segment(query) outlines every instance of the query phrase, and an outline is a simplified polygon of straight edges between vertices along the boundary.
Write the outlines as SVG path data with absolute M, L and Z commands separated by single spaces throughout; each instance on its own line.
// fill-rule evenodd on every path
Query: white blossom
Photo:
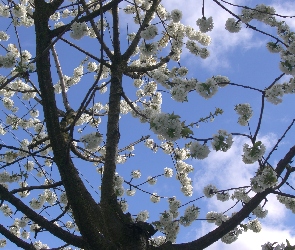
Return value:
M 205 33 L 209 31 L 212 31 L 213 27 L 214 26 L 212 17 L 207 18 L 205 17 L 201 17 L 203 18 L 199 18 L 196 23 L 198 24 L 196 25 L 198 25 L 201 32 Z
M 241 29 L 241 23 L 237 21 L 233 18 L 228 18 L 225 25 L 225 29 L 232 33 L 238 33 Z

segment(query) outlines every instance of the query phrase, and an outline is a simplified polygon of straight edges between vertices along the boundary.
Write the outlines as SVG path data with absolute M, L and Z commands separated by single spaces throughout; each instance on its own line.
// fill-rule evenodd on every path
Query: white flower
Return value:
M 184 87 L 184 86 L 179 85 L 175 85 L 170 91 L 171 95 L 173 99 L 179 102 L 182 102 L 187 101 L 187 96 L 188 92 Z
M 167 177 L 172 177 L 173 175 L 173 169 L 165 167 L 164 170 L 164 176 Z
M 269 51 L 269 52 L 274 53 L 278 53 L 282 51 L 283 49 L 281 45 L 273 42 L 268 42 L 266 46 Z
M 267 100 L 268 101 L 276 105 L 282 102 L 282 97 L 284 93 L 283 86 L 282 84 L 274 84 L 273 86 L 265 91 L 265 95 Z
M 182 16 L 182 11 L 177 9 L 173 10 L 171 12 L 171 18 L 173 21 L 173 22 L 177 23 L 181 20 Z
M 6 240 L 7 239 L 1 239 L 0 242 L 0 247 L 3 248 L 5 247 L 7 243 Z
M 114 189 L 116 196 L 120 197 L 123 196 L 124 192 L 124 190 L 123 186 L 115 186 Z
M 149 240 L 149 244 L 153 246 L 158 247 L 160 246 L 166 242 L 166 237 L 164 236 L 159 236 L 155 238 L 150 238 Z
M 98 145 L 101 144 L 102 140 L 102 135 L 98 132 L 93 132 L 89 134 L 87 134 L 85 135 L 80 137 L 80 141 L 83 142 L 86 149 L 94 150 L 97 149 Z
M 201 32 L 205 33 L 212 30 L 214 25 L 213 22 L 213 21 L 212 17 L 207 18 L 205 17 L 201 18 L 199 18 L 196 23 L 198 24 L 196 25 L 198 25 Z
M 174 151 L 175 155 L 175 159 L 180 160 L 185 160 L 189 157 L 189 153 L 188 153 L 187 149 L 183 148 L 182 149 L 176 148 Z
M 143 55 L 147 57 L 151 56 L 156 54 L 158 50 L 158 46 L 156 42 L 152 42 L 154 43 L 142 43 L 139 47 L 140 50 Z
M 88 35 L 89 33 L 89 29 L 86 23 L 84 22 L 78 22 L 80 23 L 74 22 L 71 27 L 71 31 L 70 36 L 74 39 L 78 40 L 82 38 L 84 36 Z
M 67 204 L 68 202 L 67 196 L 65 192 L 61 193 L 59 201 L 63 204 Z
M 225 25 L 225 29 L 232 33 L 236 33 L 240 31 L 241 29 L 241 23 L 237 21 L 233 18 L 228 18 Z
M 214 185 L 209 184 L 210 185 L 206 185 L 208 186 L 204 187 L 203 191 L 204 195 L 208 198 L 210 198 L 214 196 L 218 190 Z
M 238 123 L 242 126 L 246 126 L 248 123 L 253 114 L 253 111 L 249 103 L 244 103 L 246 104 L 240 104 L 236 105 L 234 109 L 240 116 L 238 120 Z
M 221 238 L 221 240 L 223 243 L 230 244 L 237 240 L 238 239 L 238 235 L 235 231 L 231 231 L 225 235 Z
M 179 208 L 181 204 L 181 203 L 178 199 L 177 201 L 175 196 L 173 197 L 168 199 L 167 201 L 169 202 L 169 206 L 170 212 L 175 213 Z
M 158 180 L 150 176 L 147 177 L 147 182 L 151 185 L 157 184 L 156 183 L 157 181 Z
M 246 164 L 251 164 L 261 159 L 264 154 L 266 149 L 264 145 L 263 145 L 261 141 L 256 141 L 258 142 L 254 143 L 253 147 L 251 147 L 247 144 L 244 144 L 243 149 L 244 154 L 243 155 L 243 162 Z
M 58 21 L 60 18 L 60 13 L 58 12 L 56 12 L 50 16 L 50 19 L 54 21 Z
M 218 87 L 218 86 L 214 78 L 210 78 L 204 83 L 198 82 L 196 87 L 196 91 L 203 97 L 206 99 L 208 99 L 210 98 L 217 93 Z
M 276 185 L 277 183 L 277 175 L 275 171 L 269 166 L 265 166 L 262 171 L 260 169 L 258 172 L 256 176 L 250 179 L 251 181 L 251 186 L 253 191 L 257 193 L 257 192 L 261 192 L 268 188 L 270 188 Z
M 228 192 L 223 192 L 221 193 L 217 193 L 216 197 L 217 195 L 217 200 L 219 200 L 223 202 L 229 200 L 230 196 Z
M 185 211 L 184 216 L 181 216 L 180 219 L 180 224 L 184 226 L 189 226 L 191 225 L 193 221 L 197 219 L 199 215 L 199 208 L 194 206 L 195 205 L 187 207 Z
M 11 209 L 9 208 L 7 204 L 2 204 L 0 208 L 0 209 L 3 213 L 5 217 L 6 216 L 7 217 L 12 215 L 13 213 Z
M 42 207 L 44 203 L 43 203 L 40 201 L 34 198 L 30 201 L 30 204 L 31 208 L 36 210 L 41 208 Z
M 136 192 L 136 189 L 128 189 L 127 191 L 126 189 L 126 194 L 129 196 L 134 196 Z
M 144 222 L 148 220 L 149 216 L 149 212 L 146 210 L 139 212 L 136 218 L 136 221 L 140 221 Z
M 265 218 L 268 213 L 268 210 L 263 210 L 262 206 L 260 205 L 258 205 L 252 212 L 253 214 L 259 218 Z
M 34 247 L 38 250 L 45 249 L 49 249 L 48 245 L 44 244 L 40 241 L 35 241 L 33 244 Z
M 133 170 L 131 174 L 132 178 L 140 178 L 141 177 L 141 173 L 140 170 L 134 170 L 134 172 Z
M 21 232 L 21 237 L 24 239 L 28 239 L 30 236 L 30 232 L 24 230 L 24 231 Z
M 157 195 L 157 193 L 154 193 L 150 196 L 150 200 L 154 203 L 158 203 L 160 200 L 160 196 Z
M 27 171 L 32 171 L 34 167 L 34 162 L 32 161 L 28 161 L 24 166 Z
M 231 147 L 233 142 L 232 137 L 232 135 L 227 133 L 225 130 L 218 130 L 218 134 L 213 135 L 213 141 L 211 142 L 213 149 L 217 151 L 222 150 L 220 151 L 226 152 Z
M 122 200 L 118 202 L 120 205 L 123 212 L 126 212 L 128 209 L 128 205 L 127 201 L 123 200 Z
M 32 232 L 36 232 L 39 228 L 40 230 L 40 226 L 37 224 L 34 223 L 30 225 L 30 231 Z
M 191 157 L 199 159 L 203 159 L 207 158 L 209 153 L 210 153 L 209 147 L 205 144 L 201 145 L 199 142 L 195 141 L 193 142 L 192 142 L 189 149 L 190 149 L 190 151 Z
M 97 64 L 94 62 L 88 62 L 87 66 L 87 70 L 90 72 L 95 72 L 98 68 Z
M 227 216 L 222 213 L 220 213 L 212 211 L 207 213 L 206 218 L 208 223 L 214 223 L 218 226 L 222 225 L 221 224 L 229 219 L 228 216 Z
M 7 41 L 10 37 L 6 32 L 2 31 L 0 31 L 0 41 Z
M 75 225 L 72 221 L 67 221 L 65 225 L 67 227 L 65 228 L 72 229 L 76 226 Z
M 158 33 L 158 29 L 156 25 L 149 25 L 149 26 L 144 29 L 146 30 L 141 31 L 141 33 L 140 34 L 143 39 L 148 40 L 153 39 Z
M 256 233 L 260 232 L 262 228 L 260 222 L 256 219 L 254 220 L 252 220 L 247 223 L 247 225 L 248 229 L 249 229 Z
M 151 130 L 157 134 L 158 134 L 162 135 L 165 139 L 169 140 L 174 141 L 180 138 L 181 137 L 182 127 L 181 123 L 179 119 L 180 118 L 178 115 L 162 113 L 160 113 L 152 116 L 150 120 L 150 124 Z

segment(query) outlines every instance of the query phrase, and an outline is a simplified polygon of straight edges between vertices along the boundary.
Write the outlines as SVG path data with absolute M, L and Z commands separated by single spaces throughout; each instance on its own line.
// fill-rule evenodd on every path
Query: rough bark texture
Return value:
M 100 209 L 90 194 L 85 187 L 70 157 L 68 147 L 68 143 L 65 139 L 64 134 L 60 128 L 59 119 L 56 105 L 55 96 L 51 75 L 50 55 L 48 48 L 51 44 L 48 26 L 48 22 L 50 11 L 49 5 L 41 0 L 35 2 L 35 11 L 34 16 L 35 20 L 36 42 L 36 54 L 38 58 L 36 65 L 39 85 L 41 92 L 43 109 L 47 130 L 50 140 L 54 156 L 55 162 L 59 170 L 63 184 L 65 188 L 70 205 L 72 209 L 75 220 L 80 229 L 81 234 L 87 245 L 83 248 L 88 249 L 98 249 L 103 246 L 104 240 L 100 233 L 99 227 L 102 226 L 100 218 L 101 216 Z

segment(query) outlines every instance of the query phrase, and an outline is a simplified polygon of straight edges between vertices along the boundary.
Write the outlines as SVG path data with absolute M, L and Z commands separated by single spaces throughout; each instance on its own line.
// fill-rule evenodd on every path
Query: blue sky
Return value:
M 230 34 L 224 28 L 225 21 L 230 15 L 222 10 L 212 1 L 206 0 L 205 5 L 205 16 L 212 16 L 214 21 L 214 30 L 208 34 L 212 37 L 212 43 L 208 48 L 212 56 L 204 60 L 196 57 L 184 49 L 180 62 L 181 66 L 186 66 L 189 70 L 188 78 L 195 77 L 201 82 L 214 75 L 223 75 L 228 76 L 231 82 L 263 89 L 271 84 L 281 73 L 278 68 L 279 56 L 268 52 L 265 45 L 271 39 L 265 36 L 260 35 L 244 27 L 238 34 Z M 195 167 L 195 171 L 189 175 L 193 179 L 194 193 L 192 197 L 184 197 L 180 190 L 180 184 L 173 176 L 170 180 L 163 177 L 158 178 L 157 184 L 153 186 L 147 185 L 141 186 L 144 190 L 168 197 L 175 196 L 185 203 L 202 196 L 203 187 L 209 184 L 214 184 L 219 189 L 224 189 L 248 185 L 250 179 L 257 168 L 255 164 L 246 166 L 241 160 L 243 144 L 247 142 L 244 138 L 234 138 L 234 143 L 232 147 L 227 153 L 211 152 L 207 160 L 186 160 Z M 247 133 L 248 128 L 239 126 L 237 122 L 238 117 L 233 108 L 238 103 L 250 103 L 254 111 L 254 115 L 250 122 L 250 128 L 253 134 L 256 128 L 261 102 L 261 93 L 232 86 L 219 89 L 217 94 L 209 100 L 205 100 L 195 92 L 188 95 L 189 103 L 177 103 L 167 94 L 163 93 L 163 100 L 162 111 L 179 114 L 183 120 L 189 123 L 206 116 L 217 107 L 224 109 L 224 114 L 218 117 L 212 122 L 200 124 L 200 128 L 194 130 L 196 138 L 207 138 L 216 133 L 218 129 L 224 129 L 230 132 Z M 266 207 L 269 211 L 268 218 L 261 220 L 263 230 L 258 235 L 250 232 L 242 234 L 237 242 L 227 246 L 219 241 L 207 249 L 238 249 L 242 250 L 259 249 L 261 245 L 269 241 L 283 242 L 287 238 L 295 245 L 294 225 L 294 216 L 277 202 L 275 197 L 270 196 Z M 259 136 L 259 140 L 263 141 L 269 151 L 286 129 L 295 115 L 294 111 L 289 107 L 294 107 L 295 103 L 294 95 L 285 95 L 283 103 L 279 105 L 267 103 Z M 160 152 L 154 154 L 141 143 L 135 147 L 135 155 L 124 164 L 118 165 L 117 172 L 128 180 L 132 170 L 140 169 L 142 173 L 141 179 L 135 180 L 134 185 L 144 182 L 149 175 L 154 176 L 163 173 L 164 167 L 174 168 L 171 157 Z M 148 222 L 159 220 L 159 214 L 168 209 L 168 202 L 163 198 L 159 204 L 150 203 L 149 195 L 138 191 L 134 197 L 122 197 L 128 200 L 129 208 L 128 212 L 135 214 L 142 210 L 147 210 L 151 213 Z M 122 116 L 120 123 L 121 136 L 120 147 L 123 147 L 145 135 L 156 137 L 149 129 L 149 125 L 141 123 L 129 114 Z M 196 20 L 201 17 L 201 1 L 188 0 L 184 1 L 168 0 L 162 2 L 168 11 L 178 8 L 183 12 L 183 23 L 192 26 L 197 29 Z M 71 48 L 60 42 L 56 47 L 60 59 L 64 74 L 71 77 L 73 70 L 85 57 Z M 215 228 L 203 220 L 195 221 L 190 228 L 181 227 L 177 243 L 191 241 L 205 234 Z M 89 189 L 98 201 L 99 197 L 95 192 L 100 184 L 100 177 L 91 163 L 84 163 L 77 160 L 76 165 Z M 201 208 L 200 220 L 205 218 L 207 211 L 223 212 L 231 206 L 230 202 L 222 203 L 215 198 L 209 199 L 204 198 L 192 203 Z M 89 75 L 82 78 L 81 83 L 72 87 L 68 93 L 70 101 L 74 108 L 78 107 L 88 88 L 92 83 L 93 75 Z M 292 1 L 269 1 L 233 0 L 232 3 L 254 7 L 258 3 L 273 5 L 279 14 L 294 15 L 290 9 Z M 34 28 L 19 28 L 22 49 L 27 49 L 34 55 Z M 271 159 L 273 164 L 279 161 L 294 143 L 294 127 L 289 133 Z M 129 31 L 135 31 L 137 27 L 131 21 L 131 17 L 121 19 L 121 42 L 123 46 L 127 46 L 126 33 L 127 21 Z M 82 47 L 98 55 L 100 49 L 97 43 L 87 37 L 76 42 Z M 136 89 L 132 84 L 132 80 L 125 78 L 123 84 L 125 90 L 132 100 L 135 96 Z M 41 241 L 52 247 L 57 247 L 58 242 L 55 238 L 49 240 L 42 237 Z M 105 135 L 106 118 L 102 118 L 102 122 L 98 130 Z M 274 34 L 275 30 L 254 22 L 258 27 Z M 96 99 L 104 104 L 107 102 L 107 92 Z M 295 19 L 286 19 L 287 23 L 295 30 Z M 12 137 L 3 137 L 3 141 L 8 144 L 12 144 Z M 25 201 L 37 196 L 38 192 L 33 192 Z M 6 249 L 18 249 L 12 244 L 8 244 Z M 0 30 L 5 30 L 8 25 L 0 24 Z M 57 75 L 53 69 L 53 80 L 57 82 Z M 17 136 L 25 139 L 25 134 L 20 132 Z M 295 185 L 295 178 L 291 176 L 290 183 Z M 2 44 L 16 41 L 11 33 L 11 40 Z M 288 81 L 289 77 L 284 77 L 280 82 Z M 230 7 L 234 12 L 239 13 L 236 8 Z M 61 108 L 61 99 L 59 95 L 58 102 Z M 1 118 L 5 121 L 5 116 L 1 113 Z M 178 144 L 183 147 L 183 139 Z M 87 129 L 86 131 L 92 132 L 94 129 Z M 171 66 L 177 66 L 172 61 Z M 184 208 L 179 213 L 183 214 Z M 54 218 L 54 214 L 48 215 Z

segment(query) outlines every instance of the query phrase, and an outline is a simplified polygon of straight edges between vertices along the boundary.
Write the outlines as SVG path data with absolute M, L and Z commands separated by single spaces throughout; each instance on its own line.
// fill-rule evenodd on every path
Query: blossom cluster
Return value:
M 210 184 L 206 186 L 205 186 L 203 190 L 204 195 L 208 198 L 210 198 L 214 196 L 218 190 L 214 185 Z
M 123 196 L 124 192 L 124 186 L 123 188 L 124 179 L 125 178 L 121 177 L 117 172 L 114 177 L 114 189 L 116 196 L 120 197 Z M 124 211 L 126 210 L 121 209 Z
M 209 31 L 212 31 L 213 27 L 214 26 L 212 17 L 207 18 L 205 17 L 201 18 L 199 18 L 196 23 L 198 24 L 196 25 L 198 25 L 201 32 L 205 33 Z
M 261 250 L 283 250 L 287 249 L 285 244 L 283 243 L 280 244 L 276 242 L 274 243 L 266 242 L 268 243 L 266 243 L 262 245 L 261 246 Z
M 240 188 L 236 190 L 235 190 L 232 196 L 231 197 L 234 201 L 234 199 L 239 200 L 245 203 L 248 203 L 250 200 L 250 196 L 249 198 L 248 191 L 247 193 L 245 188 Z
M 241 28 L 241 24 L 238 20 L 237 22 L 234 18 L 228 18 L 225 24 L 225 29 L 229 31 L 231 33 L 238 33 L 240 31 L 242 27 Z
M 178 115 L 163 113 L 158 113 L 160 114 L 156 114 L 151 118 L 150 123 L 151 130 L 156 134 L 158 134 L 162 135 L 165 139 L 169 140 L 174 141 L 178 139 L 182 136 L 181 133 L 183 128 Z
M 149 212 L 146 210 L 139 212 L 135 220 L 137 221 L 141 221 L 144 222 L 148 220 L 149 216 Z
M 160 217 L 159 221 L 152 222 L 155 227 L 155 229 L 160 231 L 166 235 L 166 239 L 167 241 L 171 241 L 173 244 L 176 240 L 176 238 L 179 231 L 179 221 L 177 220 L 173 220 L 173 215 L 171 212 L 165 211 L 160 216 Z
M 239 226 L 235 228 L 233 228 L 235 229 L 231 231 L 225 235 L 221 238 L 221 241 L 226 244 L 230 244 L 237 240 L 239 235 L 242 234 L 243 230 L 244 229 Z
M 20 54 L 17 48 L 14 44 L 8 44 L 7 48 L 7 52 L 5 56 L 0 55 L 0 63 L 1 67 L 7 68 L 11 68 L 15 65 L 17 58 L 21 57 L 20 56 Z
M 239 116 L 238 123 L 242 126 L 246 126 L 248 123 L 253 114 L 253 111 L 249 103 L 246 103 L 242 104 L 237 104 L 234 109 L 240 117 Z
M 251 187 L 254 192 L 261 192 L 268 188 L 270 188 L 276 185 L 278 180 L 277 179 L 277 175 L 273 168 L 269 166 L 265 166 L 263 169 L 263 170 L 258 171 L 257 175 L 250 179 L 251 181 Z
M 252 212 L 257 218 L 265 218 L 268 213 L 268 210 L 265 209 L 264 211 L 263 207 L 259 204 Z
M 159 237 L 151 238 L 149 240 L 149 244 L 155 247 L 159 247 L 160 246 L 166 242 L 166 237 L 164 236 L 157 236 Z
M 74 39 L 78 40 L 82 38 L 84 36 L 86 36 L 90 34 L 89 29 L 86 23 L 84 22 L 74 22 L 71 26 L 71 31 L 70 36 Z
M 279 67 L 281 71 L 288 75 L 295 75 L 295 44 L 294 40 L 293 33 L 290 28 L 285 21 L 277 20 L 275 14 L 277 13 L 273 7 L 264 5 L 265 4 L 259 4 L 253 9 L 247 8 L 243 8 L 241 15 L 238 15 L 238 20 L 232 18 L 228 18 L 225 25 L 225 29 L 232 33 L 238 33 L 241 29 L 241 23 L 249 23 L 250 21 L 255 19 L 260 21 L 267 25 L 271 26 L 276 28 L 278 36 L 282 39 L 282 41 L 268 42 L 266 46 L 271 53 L 280 53 L 281 60 L 279 64 Z M 275 104 L 280 103 L 280 99 L 276 97 L 279 96 L 279 93 L 275 93 L 275 89 L 273 89 L 273 93 L 269 93 L 270 97 L 267 99 Z M 285 45 L 285 49 L 284 49 L 282 45 Z M 273 95 L 275 98 L 272 98 Z
M 257 218 L 253 220 L 250 220 L 247 224 L 247 228 L 251 230 L 256 233 L 260 232 L 262 228 L 261 225 L 261 224 L 258 220 Z
M 184 215 L 180 217 L 180 224 L 184 226 L 190 226 L 194 220 L 195 221 L 198 218 L 199 214 L 199 208 L 193 205 L 186 208 L 185 211 Z
M 55 93 L 58 94 L 62 92 L 63 91 L 62 86 L 62 84 L 64 85 L 63 87 L 65 92 L 67 92 L 71 86 L 75 85 L 80 82 L 83 75 L 84 66 L 82 65 L 80 65 L 74 69 L 73 75 L 74 76 L 70 77 L 66 75 L 63 75 L 62 83 L 61 81 L 60 79 L 57 83 L 57 84 L 54 85 Z
M 214 134 L 213 136 L 213 140 L 211 142 L 212 146 L 214 150 L 219 151 L 219 150 L 225 152 L 231 147 L 233 143 L 233 139 L 232 134 L 227 133 L 225 130 L 218 130 L 218 134 Z
M 197 85 L 196 90 L 200 95 L 206 99 L 208 99 L 215 95 L 217 93 L 218 89 L 218 85 L 216 81 L 212 78 L 210 78 L 204 83 L 200 83 L 200 81 Z
M 55 203 L 57 200 L 58 199 L 56 193 L 48 189 L 45 189 L 43 193 L 39 195 L 38 199 L 33 198 L 30 202 L 30 204 L 31 208 L 36 210 L 41 208 L 44 204 L 46 202 L 47 202 L 51 205 L 55 204 Z
M 207 158 L 210 152 L 209 147 L 205 144 L 201 145 L 199 142 L 195 141 L 193 142 L 192 142 L 189 149 L 190 149 L 190 153 L 191 157 L 199 159 L 203 159 Z
M 267 101 L 268 101 L 276 105 L 282 102 L 282 98 L 284 94 L 290 94 L 295 93 L 295 82 L 294 78 L 291 78 L 287 84 L 287 82 L 282 84 L 274 84 L 272 87 L 265 90 L 265 94 Z
M 226 215 L 225 214 L 212 211 L 210 212 L 208 212 L 206 216 L 206 219 L 208 223 L 213 223 L 218 226 L 222 225 L 221 224 L 229 219 L 230 218 Z
M 246 164 L 251 164 L 261 159 L 264 154 L 266 150 L 266 148 L 262 142 L 257 140 L 251 148 L 248 144 L 244 144 L 243 149 L 244 154 L 243 155 L 243 162 Z
M 286 208 L 291 210 L 293 214 L 294 213 L 295 215 L 295 198 L 288 197 L 281 195 L 277 195 L 277 199 L 280 203 L 284 204 Z
M 31 18 L 33 15 L 33 9 L 31 5 L 32 4 L 28 4 L 28 1 L 20 1 L 20 3 L 18 4 L 14 4 L 13 8 L 10 8 L 8 5 L 0 4 L 0 16 L 3 17 L 10 17 L 11 14 L 12 16 L 13 24 L 16 26 L 22 26 L 29 27 L 33 25 L 35 21 Z
M 182 186 L 181 185 L 181 190 L 184 194 L 186 196 L 192 196 L 193 192 L 193 190 L 192 181 L 190 177 L 188 177 L 188 174 L 194 170 L 193 166 L 186 163 L 180 160 L 176 162 L 176 167 L 177 171 L 176 178 L 177 179 L 179 180 Z
M 149 25 L 149 26 L 144 29 L 146 30 L 141 31 L 141 34 L 140 34 L 142 38 L 146 40 L 150 40 L 154 38 L 158 33 L 158 29 L 157 26 L 153 25 Z
M 85 148 L 93 151 L 97 150 L 97 148 L 101 143 L 103 139 L 101 134 L 98 132 L 94 132 L 81 136 L 80 141 L 84 143 L 84 146 Z

